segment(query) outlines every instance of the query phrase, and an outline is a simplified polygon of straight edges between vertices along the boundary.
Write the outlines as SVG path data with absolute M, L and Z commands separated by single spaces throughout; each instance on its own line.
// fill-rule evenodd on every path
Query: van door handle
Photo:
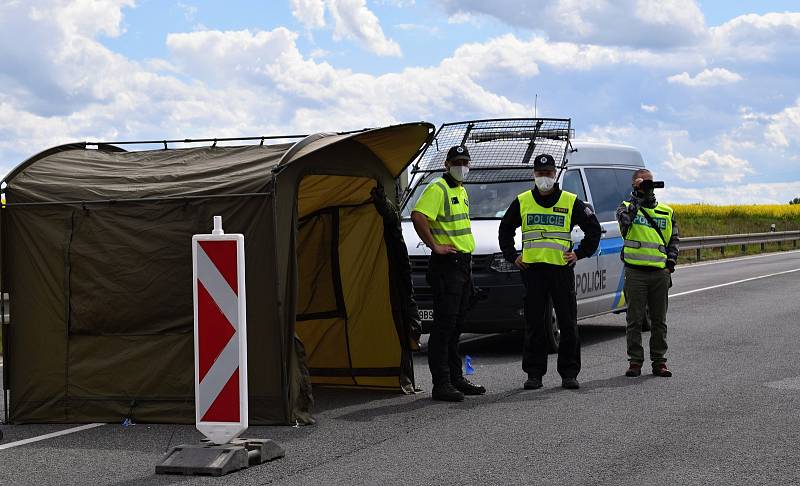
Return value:
M 606 228 L 601 228 L 601 234 L 605 234 L 609 231 L 605 229 Z

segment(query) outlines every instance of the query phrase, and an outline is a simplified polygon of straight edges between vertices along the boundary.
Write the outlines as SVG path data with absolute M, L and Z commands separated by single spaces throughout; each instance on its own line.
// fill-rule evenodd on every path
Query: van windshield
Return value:
M 512 201 L 521 193 L 533 187 L 533 180 L 529 181 L 501 182 L 488 182 L 464 183 L 469 195 L 471 219 L 500 219 L 505 213 Z M 402 212 L 402 218 L 410 218 L 411 212 L 425 189 L 431 181 L 441 176 L 440 172 L 425 176 L 424 180 L 416 186 Z

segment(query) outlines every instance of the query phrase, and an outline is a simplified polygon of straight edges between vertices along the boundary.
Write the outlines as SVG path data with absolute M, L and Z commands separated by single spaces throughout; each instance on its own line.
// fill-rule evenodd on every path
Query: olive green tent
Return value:
M 5 178 L 6 205 L 0 210 L 2 291 L 10 293 L 10 322 L 3 337 L 5 342 L 4 385 L 12 422 L 81 422 L 116 421 L 128 416 L 143 422 L 194 422 L 193 373 L 191 235 L 210 232 L 213 215 L 222 215 L 226 232 L 245 234 L 250 422 L 254 424 L 311 423 L 311 383 L 413 390 L 413 371 L 408 343 L 407 254 L 388 210 L 396 202 L 395 179 L 429 141 L 434 128 L 426 123 L 413 123 L 347 134 L 315 134 L 293 144 L 204 147 L 127 151 L 118 144 L 69 144 L 45 151 L 19 165 Z M 384 188 L 387 196 L 372 197 L 375 187 Z

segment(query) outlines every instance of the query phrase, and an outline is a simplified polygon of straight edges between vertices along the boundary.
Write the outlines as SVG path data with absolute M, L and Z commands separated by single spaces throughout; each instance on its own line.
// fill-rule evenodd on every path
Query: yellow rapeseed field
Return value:
M 800 219 L 800 205 L 779 204 L 773 205 L 720 205 L 698 204 L 670 204 L 677 216 L 692 217 L 715 217 L 719 218 L 740 217 L 749 217 L 774 218 L 783 220 Z

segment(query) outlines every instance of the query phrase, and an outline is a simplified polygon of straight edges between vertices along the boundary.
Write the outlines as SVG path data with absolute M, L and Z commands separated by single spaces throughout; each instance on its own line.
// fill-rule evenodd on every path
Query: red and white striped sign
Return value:
M 195 392 L 196 428 L 215 444 L 224 444 L 239 436 L 248 426 L 247 354 L 246 339 L 244 237 L 240 234 L 223 234 L 221 217 L 215 216 L 213 234 L 194 235 L 192 239 L 194 294 Z

